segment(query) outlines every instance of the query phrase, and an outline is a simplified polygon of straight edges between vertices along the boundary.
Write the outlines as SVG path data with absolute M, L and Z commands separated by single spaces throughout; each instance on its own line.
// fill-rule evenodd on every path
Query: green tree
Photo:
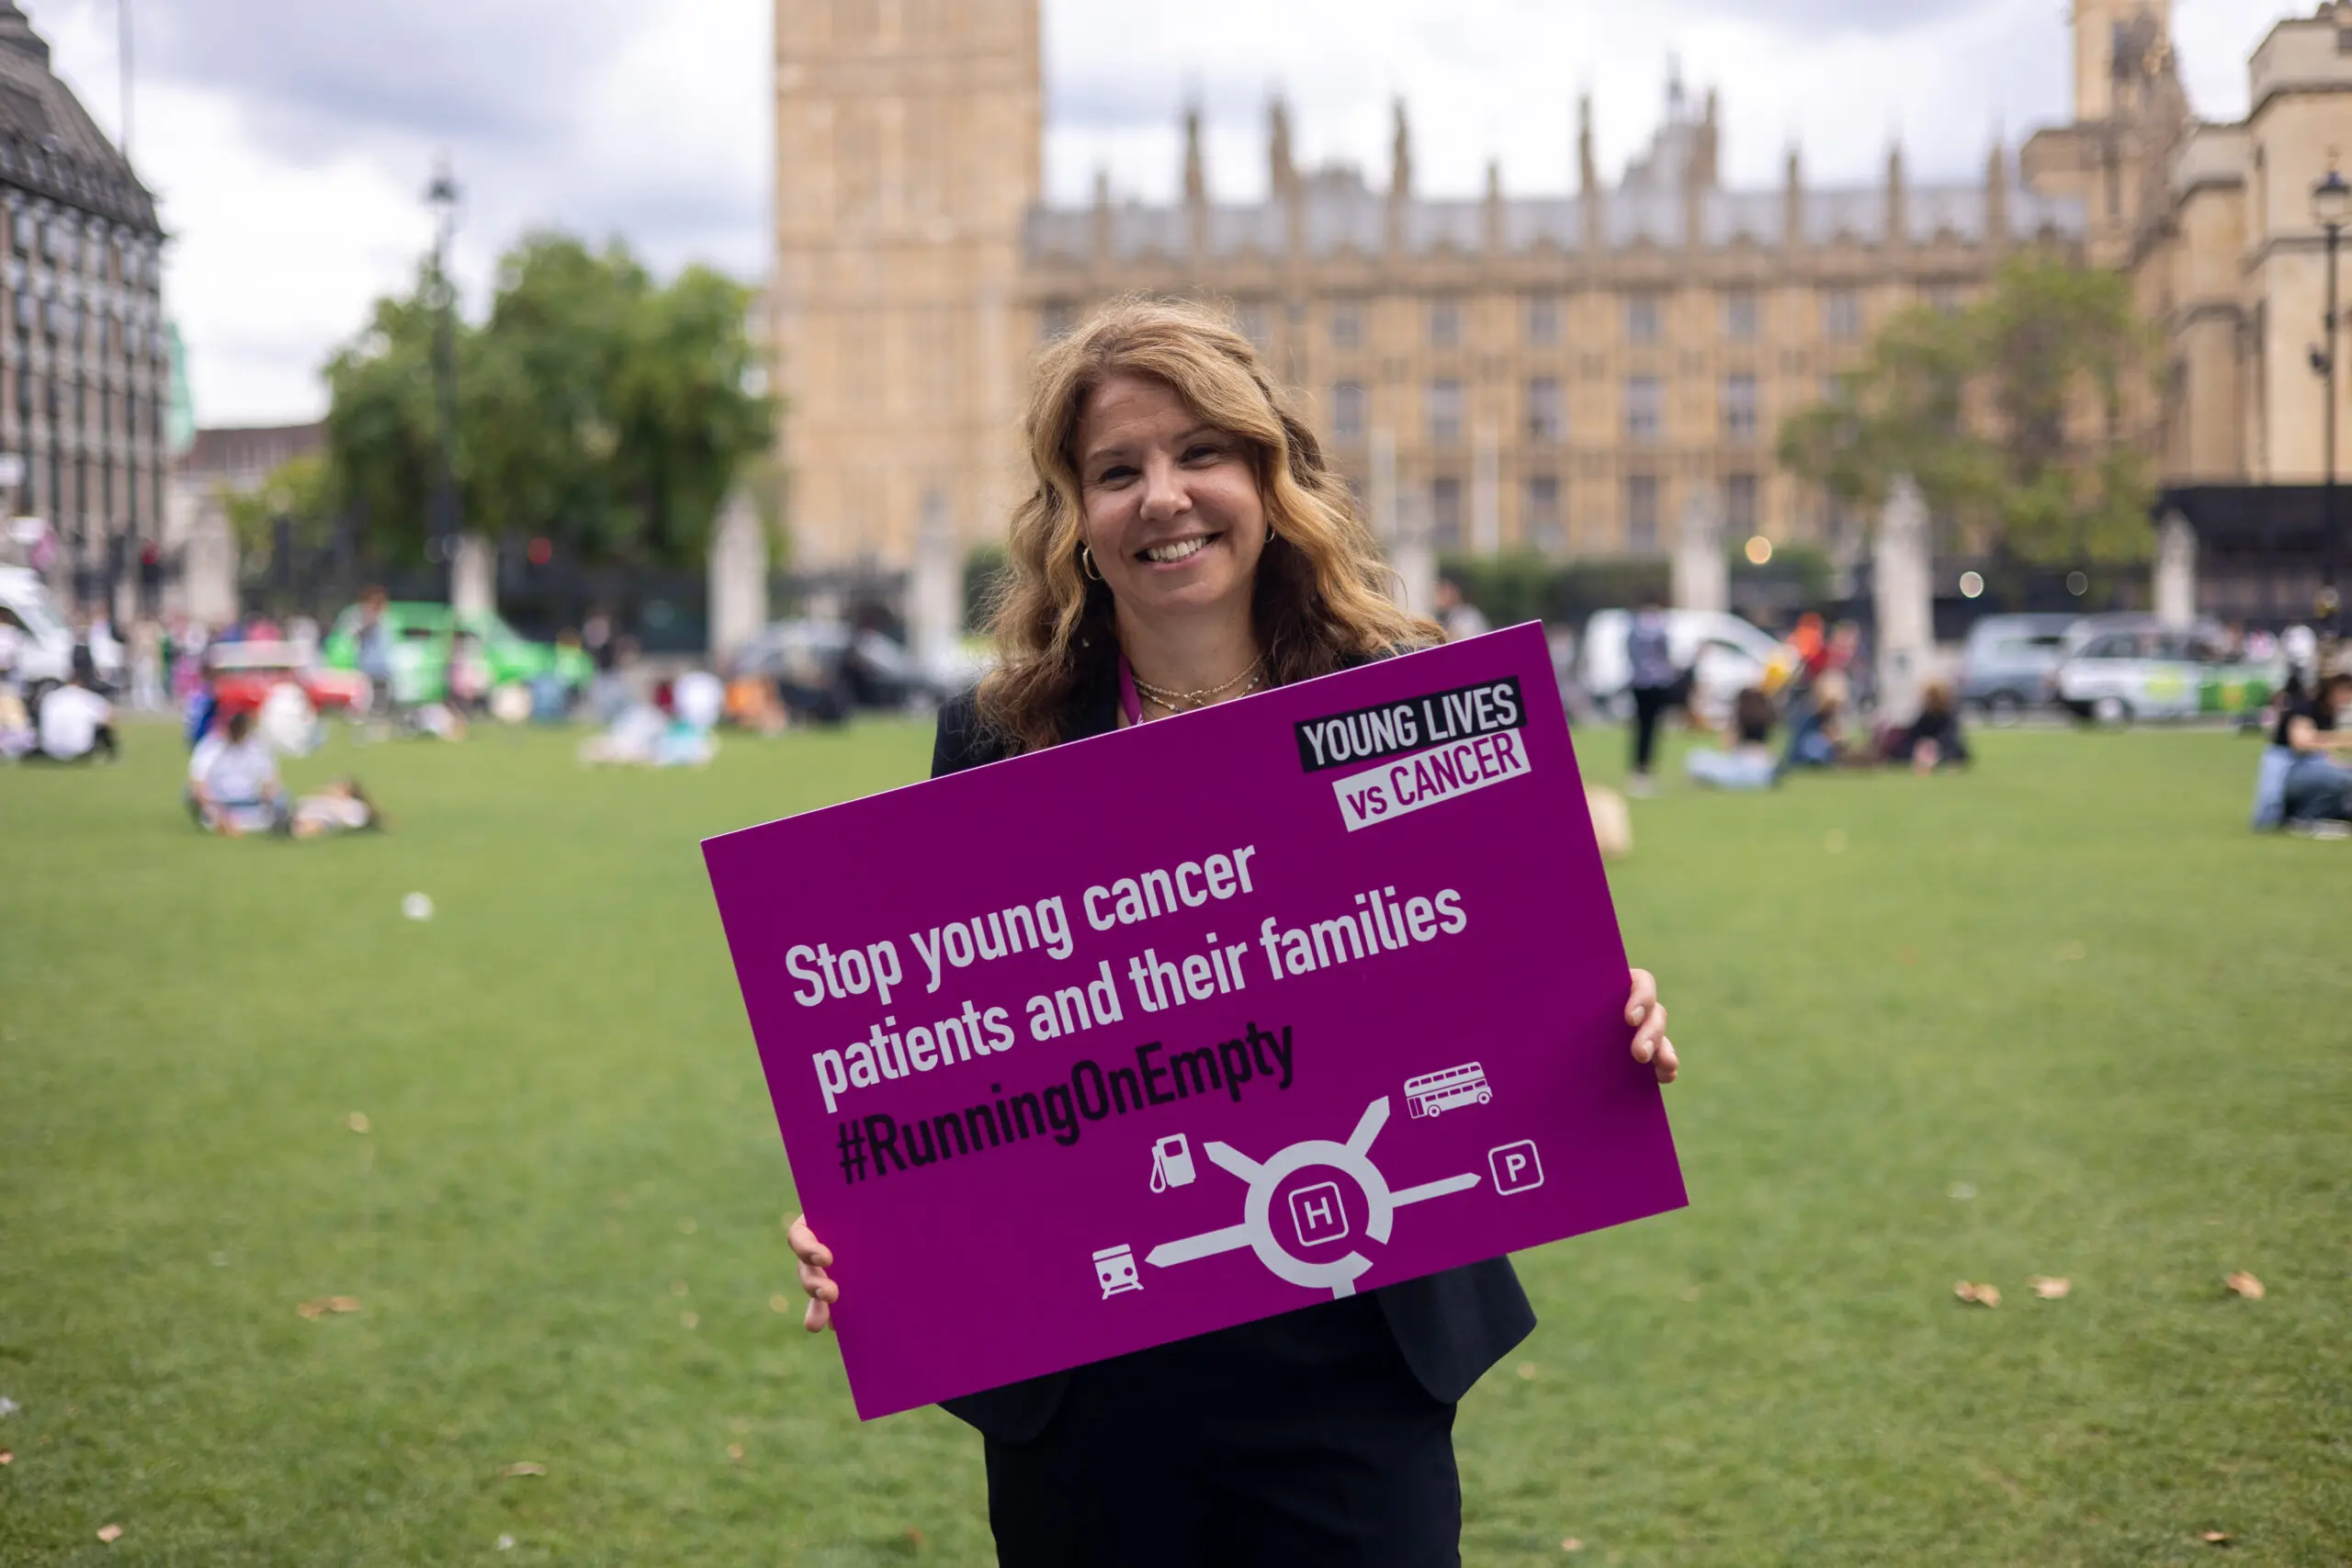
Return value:
M 282 519 L 288 523 L 293 542 L 305 548 L 320 549 L 331 543 L 336 508 L 334 475 L 324 454 L 310 453 L 288 459 L 270 472 L 256 488 L 243 491 L 223 488 L 219 497 L 242 556 L 248 559 L 269 557 L 276 549 L 277 524 Z
M 456 473 L 468 529 L 492 536 L 551 536 L 587 560 L 676 564 L 701 558 L 712 522 L 741 464 L 766 448 L 774 415 L 770 400 L 745 389 L 752 354 L 743 326 L 748 290 L 708 268 L 691 266 L 662 287 L 618 242 L 594 253 L 571 235 L 529 235 L 503 258 L 488 317 L 478 325 L 460 322 L 455 335 L 458 393 Z M 423 277 L 408 299 L 378 302 L 369 328 L 329 362 L 328 450 L 339 488 L 374 545 L 390 553 L 421 547 L 435 452 L 429 294 Z
M 1849 503 L 1874 508 L 1901 474 L 1909 474 L 1958 547 L 2041 562 L 2134 560 L 2148 554 L 2154 472 L 2134 418 L 2153 401 L 2154 337 L 2134 310 L 2127 280 L 2116 274 L 2041 254 L 2006 263 L 1986 297 L 1958 312 L 1916 307 L 1891 320 L 1874 339 L 1862 367 L 1839 378 L 1835 395 L 1783 423 L 1777 449 L 1783 467 Z

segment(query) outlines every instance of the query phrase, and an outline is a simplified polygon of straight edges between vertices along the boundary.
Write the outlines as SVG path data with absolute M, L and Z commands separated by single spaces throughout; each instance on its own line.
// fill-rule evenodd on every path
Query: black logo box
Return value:
M 1487 682 L 1392 701 L 1296 723 L 1294 728 L 1303 772 L 1312 773 L 1334 768 L 1372 763 L 1443 743 L 1524 727 L 1527 710 L 1516 675 L 1505 675 Z

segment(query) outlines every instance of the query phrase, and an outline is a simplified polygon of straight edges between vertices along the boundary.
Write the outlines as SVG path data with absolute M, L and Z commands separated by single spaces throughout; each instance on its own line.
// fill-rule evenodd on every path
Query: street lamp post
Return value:
M 454 577 L 462 523 L 459 497 L 454 476 L 457 400 L 454 332 L 456 308 L 454 285 L 449 275 L 449 252 L 455 227 L 459 191 L 446 157 L 438 162 L 425 197 L 435 215 L 436 231 L 432 274 L 435 310 L 432 360 L 436 415 L 435 459 L 428 506 L 428 558 L 447 564 L 452 575 L 452 603 L 456 602 Z
M 2325 305 L 2323 346 L 2315 357 L 2324 383 L 2322 585 L 2316 606 L 2321 633 L 2320 673 L 2324 675 L 2332 665 L 2339 634 L 2340 603 L 2336 512 L 2338 397 L 2337 378 L 2339 328 L 2337 260 L 2340 234 L 2352 217 L 2352 187 L 2335 167 L 2332 150 L 2329 170 L 2312 187 L 2312 215 L 2325 235 Z

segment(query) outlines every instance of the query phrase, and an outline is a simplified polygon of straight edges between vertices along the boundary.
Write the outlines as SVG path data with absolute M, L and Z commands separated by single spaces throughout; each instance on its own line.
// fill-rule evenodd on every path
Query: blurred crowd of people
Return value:
M 1655 794 L 1658 732 L 1668 715 L 1680 710 L 1693 729 L 1712 733 L 1717 743 L 1696 748 L 1685 757 L 1686 773 L 1702 785 L 1731 790 L 1769 790 L 1792 772 L 1896 766 L 1925 773 L 1971 763 L 1955 688 L 1948 680 L 1930 680 L 1922 690 L 1918 712 L 1905 722 L 1865 719 L 1869 671 L 1860 627 L 1850 620 L 1829 626 L 1814 612 L 1801 615 L 1758 682 L 1736 693 L 1718 728 L 1694 700 L 1694 670 L 1679 664 L 1672 654 L 1664 606 L 1652 602 L 1634 615 L 1626 632 L 1632 751 L 1629 792 L 1640 796 Z M 1776 750 L 1773 736 L 1782 730 L 1786 738 Z

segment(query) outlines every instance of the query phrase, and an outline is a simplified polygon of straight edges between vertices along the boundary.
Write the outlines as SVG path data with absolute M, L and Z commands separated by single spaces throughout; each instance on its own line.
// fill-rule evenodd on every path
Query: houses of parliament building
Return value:
M 1743 190 L 1723 183 L 1716 97 L 1671 84 L 1656 137 L 1612 184 L 1600 177 L 1585 107 L 1573 192 L 1507 194 L 1491 164 L 1483 196 L 1442 198 L 1416 190 L 1409 116 L 1398 104 L 1387 168 L 1376 182 L 1352 167 L 1300 168 L 1282 103 L 1266 114 L 1267 196 L 1249 203 L 1217 198 L 1195 114 L 1187 117 L 1181 199 L 1160 206 L 1114 198 L 1099 175 L 1091 205 L 1053 207 L 1040 194 L 1043 126 L 1038 0 L 776 0 L 776 249 L 771 322 L 795 558 L 808 565 L 904 564 L 926 514 L 966 546 L 1000 536 L 1022 478 L 1018 420 L 1031 356 L 1102 300 L 1136 291 L 1227 302 L 1370 502 L 1424 526 L 1436 548 L 1621 556 L 1666 550 L 1694 498 L 1717 506 L 1726 534 L 1840 543 L 1837 510 L 1773 463 L 1776 429 L 1862 357 L 1871 331 L 1905 306 L 1965 301 L 2019 247 L 2046 247 L 2130 270 L 2168 349 L 2159 434 L 2166 467 L 2259 479 L 2301 464 L 2319 413 L 2297 372 L 2304 332 L 2268 293 L 2313 282 L 2300 195 L 2320 166 L 2318 117 L 2346 120 L 2352 41 L 2326 4 L 2311 22 L 2282 22 L 2256 58 L 2256 100 L 2245 125 L 2203 127 L 2189 116 L 2169 57 L 2166 0 L 2074 0 L 2075 123 L 2037 133 L 2016 156 L 1995 144 L 1973 181 L 1914 181 L 1897 146 L 1869 186 L 1821 187 L 1792 151 L 1778 186 Z M 2294 231 L 2267 279 L 2248 277 L 2268 198 L 2270 228 Z

